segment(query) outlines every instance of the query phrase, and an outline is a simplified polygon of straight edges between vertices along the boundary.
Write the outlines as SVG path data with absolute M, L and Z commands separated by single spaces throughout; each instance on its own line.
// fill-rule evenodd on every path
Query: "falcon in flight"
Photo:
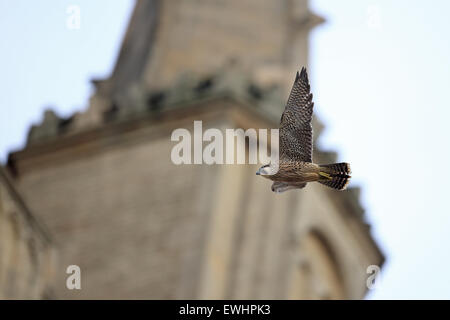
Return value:
M 334 189 L 341 190 L 345 189 L 351 177 L 350 165 L 347 163 L 338 163 L 323 165 L 319 165 L 312 162 L 312 118 L 313 110 L 312 93 L 310 93 L 310 87 L 306 69 L 303 67 L 299 75 L 298 71 L 284 111 L 281 118 L 279 134 L 279 161 L 277 165 L 271 164 L 263 166 L 255 173 L 273 181 L 272 191 L 279 193 L 292 189 L 300 189 L 305 187 L 308 182 L 318 182 Z

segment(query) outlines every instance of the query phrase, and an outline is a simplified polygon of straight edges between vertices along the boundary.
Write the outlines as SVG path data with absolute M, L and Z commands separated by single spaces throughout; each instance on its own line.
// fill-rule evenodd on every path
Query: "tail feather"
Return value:
M 349 163 L 333 163 L 335 164 L 320 165 L 320 172 L 321 178 L 318 182 L 327 186 L 334 189 L 341 190 L 345 190 L 350 180 L 351 176 L 350 177 L 351 171 Z

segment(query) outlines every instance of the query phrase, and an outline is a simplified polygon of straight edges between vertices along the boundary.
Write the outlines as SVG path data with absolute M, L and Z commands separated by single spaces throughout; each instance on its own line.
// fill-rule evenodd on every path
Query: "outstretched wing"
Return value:
M 312 162 L 312 120 L 313 108 L 312 95 L 310 92 L 310 87 L 306 69 L 303 67 L 299 75 L 298 71 L 293 86 L 284 111 L 281 118 L 280 129 L 279 135 L 280 139 L 279 150 L 280 158 L 293 161 Z

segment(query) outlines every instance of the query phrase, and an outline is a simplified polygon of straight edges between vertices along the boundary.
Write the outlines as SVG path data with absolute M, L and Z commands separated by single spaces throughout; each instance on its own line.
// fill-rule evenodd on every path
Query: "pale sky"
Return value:
M 352 186 L 362 186 L 361 199 L 376 239 L 387 257 L 379 288 L 369 293 L 368 299 L 435 298 L 450 299 L 450 273 L 447 267 L 450 263 L 450 205 L 447 200 L 450 156 L 448 139 L 450 135 L 450 93 L 450 44 L 448 40 L 450 3 L 446 1 L 314 0 L 310 2 L 313 11 L 327 19 L 325 24 L 316 28 L 311 34 L 310 75 L 317 113 L 327 127 L 320 140 L 321 147 L 339 151 L 339 160 L 350 162 L 353 170 Z M 86 108 L 92 88 L 89 81 L 93 78 L 107 77 L 113 67 L 134 2 L 130 0 L 102 1 L 78 0 L 0 1 L 0 88 L 0 160 L 4 162 L 9 151 L 23 147 L 29 125 L 40 121 L 45 108 L 51 106 L 61 117 Z M 81 10 L 81 29 L 73 30 L 66 27 L 67 9 L 71 5 L 78 5 Z

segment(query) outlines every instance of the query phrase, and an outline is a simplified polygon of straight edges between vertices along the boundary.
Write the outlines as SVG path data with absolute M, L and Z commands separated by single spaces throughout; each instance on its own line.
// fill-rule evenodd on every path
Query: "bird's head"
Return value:
M 272 175 L 276 173 L 270 165 L 271 164 L 269 164 L 262 166 L 256 173 L 256 175 L 267 176 L 268 176 Z

